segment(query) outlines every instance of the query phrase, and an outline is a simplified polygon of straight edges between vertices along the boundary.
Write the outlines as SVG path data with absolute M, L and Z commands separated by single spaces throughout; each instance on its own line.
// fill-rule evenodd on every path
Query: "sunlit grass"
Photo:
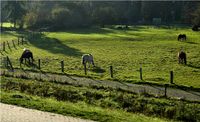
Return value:
M 111 28 L 105 28 L 101 29 L 97 28 L 71 30 L 64 32 L 43 32 L 44 36 L 38 36 L 30 40 L 28 45 L 22 46 L 16 50 L 12 48 L 12 51 L 7 50 L 8 52 L 2 54 L 9 55 L 13 60 L 13 66 L 19 67 L 18 59 L 22 52 L 22 48 L 26 47 L 33 51 L 35 59 L 41 59 L 42 63 L 41 66 L 43 71 L 57 72 L 61 72 L 60 65 L 61 60 L 65 60 L 65 72 L 71 74 L 84 75 L 83 67 L 81 64 L 81 55 L 85 53 L 89 53 L 93 54 L 96 65 L 105 71 L 104 73 L 88 71 L 89 76 L 101 79 L 109 79 L 109 66 L 112 65 L 114 69 L 114 79 L 129 80 L 129 82 L 134 82 L 139 81 L 139 69 L 141 65 L 143 68 L 143 77 L 144 81 L 154 82 L 160 84 L 169 83 L 169 73 L 172 69 L 174 72 L 174 82 L 179 85 L 183 85 L 196 87 L 200 87 L 199 77 L 200 77 L 200 32 L 194 32 L 189 28 L 173 28 L 169 29 L 161 28 L 155 28 L 151 26 L 138 26 L 136 27 L 132 27 L 127 30 L 119 30 Z M 187 54 L 188 61 L 188 65 L 185 66 L 177 63 L 177 52 L 183 47 L 183 48 Z M 187 41 L 183 42 L 177 41 L 177 35 L 184 32 L 188 37 Z M 11 32 L 11 34 L 3 32 L 2 35 L 3 40 L 8 40 L 16 37 Z
M 5 22 L 1 25 L 4 27 L 14 27 L 14 24 L 9 22 Z

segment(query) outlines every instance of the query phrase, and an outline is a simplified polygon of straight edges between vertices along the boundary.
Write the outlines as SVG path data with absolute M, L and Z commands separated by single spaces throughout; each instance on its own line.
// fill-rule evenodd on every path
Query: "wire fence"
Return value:
M 24 37 L 18 37 L 18 39 L 17 40 L 5 41 L 1 42 L 0 45 L 0 50 L 1 52 L 11 50 L 15 48 L 16 49 L 18 49 L 16 48 L 22 45 L 28 44 L 28 43 L 27 39 L 26 41 Z
M 102 66 L 97 63 L 95 67 L 90 66 L 90 67 L 87 65 L 82 66 L 81 62 L 74 62 L 73 61 L 74 65 L 71 65 L 72 62 L 68 62 L 60 59 L 38 58 L 34 58 L 33 64 L 30 59 L 30 64 L 28 60 L 25 62 L 24 60 L 23 64 L 20 63 L 19 58 L 9 58 L 8 56 L 6 57 L 2 57 L 0 67 L 3 68 L 12 70 L 16 69 L 27 70 L 37 72 L 44 71 L 42 72 L 59 73 L 65 73 L 79 75 L 83 76 L 83 75 L 87 76 L 96 77 L 105 77 L 117 80 L 120 76 L 121 75 L 123 75 L 124 76 L 126 80 L 130 80 L 128 76 L 125 76 L 124 72 L 122 71 L 129 72 L 131 71 L 126 69 L 128 67 L 118 66 L 118 67 L 114 65 Z M 145 81 L 145 75 L 147 72 L 146 70 L 144 73 L 142 65 L 137 66 L 139 67 L 134 67 L 135 69 L 132 75 L 135 75 L 132 78 L 143 81 Z M 174 82 L 174 73 L 173 71 L 169 71 L 168 78 L 169 83 L 173 84 Z M 131 74 L 130 72 L 129 75 Z

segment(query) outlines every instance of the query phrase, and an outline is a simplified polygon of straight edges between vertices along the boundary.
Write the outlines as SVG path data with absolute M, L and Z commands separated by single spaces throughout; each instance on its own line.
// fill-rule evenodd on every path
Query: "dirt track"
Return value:
M 12 105 L 11 105 L 0 103 L 0 122 L 93 122 L 90 120 L 82 120 L 84 119 L 77 118 L 66 116 L 61 115 L 47 112 L 44 112 L 36 110 L 30 109 L 19 107 Z
M 122 82 L 110 81 L 96 80 L 88 78 L 72 76 L 65 75 L 61 75 L 48 73 L 39 73 L 27 71 L 17 70 L 16 69 L 13 73 L 7 72 L 8 73 L 15 76 L 24 75 L 29 78 L 32 79 L 39 79 L 49 81 L 56 81 L 57 83 L 68 84 L 76 85 L 89 86 L 101 86 L 108 87 L 112 88 L 117 89 L 119 88 L 124 90 L 129 91 L 140 94 L 146 92 L 144 93 L 152 94 L 156 96 L 163 96 L 165 91 L 165 88 L 160 86 L 150 85 L 140 84 L 142 85 Z M 184 90 L 172 88 L 167 88 L 167 97 L 179 99 L 184 99 L 192 101 L 200 101 L 200 92 L 197 92 L 188 90 Z

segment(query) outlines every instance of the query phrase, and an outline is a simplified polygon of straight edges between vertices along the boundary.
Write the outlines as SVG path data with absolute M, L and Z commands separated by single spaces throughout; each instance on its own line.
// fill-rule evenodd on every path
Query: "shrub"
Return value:
M 116 108 L 120 108 L 119 103 L 112 101 L 112 99 L 108 98 L 104 98 L 106 99 L 102 99 L 100 102 L 100 106 L 103 107 Z
M 54 98 L 55 96 L 57 100 L 68 101 L 75 102 L 80 101 L 84 99 L 84 97 L 76 91 L 70 90 L 60 89 L 56 89 L 54 92 Z
M 20 90 L 22 92 L 23 92 L 27 90 L 28 89 L 30 89 L 30 86 L 26 84 L 22 83 L 19 84 Z
M 174 117 L 178 120 L 180 120 L 188 122 L 188 121 L 191 122 L 198 122 L 200 119 L 199 120 L 200 116 L 200 108 L 196 108 L 198 107 L 194 105 L 187 105 L 186 103 L 182 102 L 180 102 L 176 107 L 176 117 Z
M 174 107 L 166 107 L 165 111 L 165 115 L 164 116 L 168 118 L 173 119 L 176 113 L 176 108 Z
M 17 89 L 18 83 L 17 82 L 9 81 L 5 83 L 5 89 L 8 90 L 13 90 Z

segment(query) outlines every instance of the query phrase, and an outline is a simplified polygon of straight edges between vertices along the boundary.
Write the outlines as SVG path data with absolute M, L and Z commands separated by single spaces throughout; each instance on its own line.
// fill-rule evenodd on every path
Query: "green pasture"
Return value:
M 33 52 L 35 60 L 35 64 L 37 65 L 37 60 L 41 58 L 41 70 L 49 72 L 61 72 L 60 61 L 64 59 L 65 67 L 65 73 L 81 76 L 84 76 L 83 67 L 81 63 L 81 56 L 86 53 L 90 53 L 94 56 L 94 60 L 97 67 L 95 68 L 90 68 L 88 72 L 88 76 L 104 80 L 110 80 L 109 70 L 109 66 L 112 65 L 114 70 L 114 76 L 113 80 L 118 80 L 126 82 L 151 82 L 160 84 L 169 83 L 169 72 L 174 70 L 174 83 L 178 85 L 190 86 L 200 88 L 200 40 L 200 32 L 193 32 L 190 28 L 184 27 L 170 28 L 164 27 L 142 26 L 133 26 L 126 30 L 120 30 L 113 27 L 103 28 L 76 29 L 63 32 L 46 32 L 30 34 L 30 32 L 22 32 L 24 33 L 6 31 L 1 33 L 1 42 L 16 39 L 18 35 L 24 35 L 29 44 L 17 46 L 16 48 L 6 49 L 6 52 L 1 52 L 2 57 L 5 56 L 9 56 L 15 68 L 19 68 L 19 62 L 18 60 L 25 46 Z M 182 47 L 187 54 L 187 65 L 178 64 L 177 57 L 177 53 Z M 187 41 L 177 41 L 177 35 L 181 33 L 187 34 Z M 139 75 L 139 69 L 141 65 L 143 69 L 143 77 L 144 81 L 141 81 Z M 22 65 L 24 69 L 39 70 L 35 68 Z

